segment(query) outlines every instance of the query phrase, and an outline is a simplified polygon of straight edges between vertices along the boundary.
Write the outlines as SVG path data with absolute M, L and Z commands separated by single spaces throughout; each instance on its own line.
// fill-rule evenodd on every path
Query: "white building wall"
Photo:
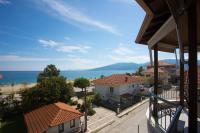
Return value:
M 95 92 L 100 94 L 102 100 L 108 100 L 108 96 L 107 95 L 109 92 L 109 87 L 104 85 L 95 85 L 95 91 L 94 89 Z
M 138 85 L 139 86 L 138 84 L 128 84 L 124 85 L 121 85 L 119 88 L 119 94 L 117 95 L 121 95 L 127 93 L 128 93 L 132 94 L 138 90 L 139 89 Z
M 79 131 L 80 127 L 80 118 L 76 118 L 78 119 L 75 119 L 75 127 L 71 128 L 70 127 L 70 121 L 69 121 L 65 123 L 64 124 L 64 132 L 62 133 L 73 133 Z M 46 133 L 59 133 L 58 126 L 54 126 L 56 127 L 52 127 L 47 130 Z
M 113 94 L 110 93 L 110 88 L 111 86 L 100 85 L 95 85 L 95 92 L 100 94 L 101 98 L 101 99 L 105 100 L 112 99 L 117 101 L 121 101 L 120 100 L 119 96 L 123 94 L 128 93 L 132 94 L 138 90 L 139 89 L 138 84 L 133 83 L 135 84 L 128 84 L 117 86 L 112 86 L 114 88 L 113 90 Z M 133 86 L 134 85 L 134 88 Z

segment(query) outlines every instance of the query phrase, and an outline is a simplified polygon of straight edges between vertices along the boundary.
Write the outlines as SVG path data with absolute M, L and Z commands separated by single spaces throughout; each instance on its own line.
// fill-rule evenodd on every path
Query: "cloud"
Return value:
M 127 55 L 123 56 L 115 55 L 109 55 L 109 56 L 113 61 L 118 62 L 129 62 L 140 63 L 144 63 L 149 61 L 150 60 L 149 56 L 135 56 L 137 55 L 133 56 L 135 55 L 131 56 Z
M 41 58 L 27 57 L 23 57 L 15 55 L 0 55 L 0 61 L 7 61 L 11 62 L 15 61 L 19 62 L 17 61 L 48 61 L 51 59 L 49 58 Z
M 68 41 L 72 39 L 71 38 L 67 36 L 63 38 Z
M 37 41 L 43 45 L 43 46 L 48 47 L 48 46 L 53 47 L 57 46 L 62 44 L 62 43 L 51 40 L 40 39 Z
M 12 3 L 11 2 L 7 0 L 0 0 L 0 4 L 5 5 Z
M 71 44 L 67 44 L 63 42 L 59 42 L 52 40 L 39 39 L 38 42 L 44 46 L 45 47 L 52 47 L 56 49 L 56 51 L 61 52 L 70 53 L 77 52 L 86 53 L 91 47 L 83 45 Z
M 76 46 L 70 45 L 72 46 L 61 46 L 57 48 L 57 51 L 62 52 L 70 53 L 75 52 L 77 52 L 86 53 L 88 50 L 89 49 L 91 48 L 88 46 L 84 46 L 78 45 L 80 46 Z
M 44 0 L 36 2 L 40 5 L 43 5 L 45 10 L 52 15 L 53 13 L 54 15 L 54 16 L 58 17 L 65 21 L 69 22 L 69 20 L 73 20 L 72 21 L 87 25 L 98 28 L 116 35 L 120 35 L 120 33 L 112 26 L 104 23 L 100 21 L 94 19 L 88 16 L 77 9 L 69 5 L 62 1 L 54 0 Z
M 141 63 L 148 62 L 150 59 L 147 53 L 147 55 L 142 55 L 137 53 L 135 48 L 129 47 L 129 45 L 126 45 L 121 43 L 117 48 L 113 49 L 110 55 L 109 56 L 110 59 L 115 62 L 130 62 Z
M 119 55 L 123 55 L 132 54 L 133 51 L 125 47 L 118 47 L 118 48 L 114 50 L 114 54 L 115 53 Z
M 0 55 L 0 62 L 8 62 L 4 64 L 10 63 L 13 64 L 14 62 L 18 64 L 15 66 L 10 66 L 4 65 L 0 66 L 0 69 L 3 70 L 41 70 L 48 64 L 52 63 L 57 65 L 60 69 L 65 70 L 72 70 L 83 69 L 87 69 L 92 68 L 98 66 L 92 62 L 94 62 L 95 61 L 88 59 L 76 56 L 67 56 L 64 58 L 54 58 L 36 57 L 32 57 L 13 55 Z M 28 64 L 27 65 L 23 66 L 20 65 L 25 63 L 27 62 L 32 62 Z
M 38 57 L 29 57 L 25 56 L 11 55 L 0 55 L 0 61 L 9 62 L 18 62 L 27 61 L 36 62 L 51 61 L 66 61 L 68 60 L 66 56 L 66 58 L 52 58 Z

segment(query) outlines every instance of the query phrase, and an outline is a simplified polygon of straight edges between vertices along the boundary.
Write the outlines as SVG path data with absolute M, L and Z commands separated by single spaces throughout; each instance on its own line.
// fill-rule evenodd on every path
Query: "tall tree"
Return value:
M 37 79 L 37 82 L 41 82 L 42 80 L 47 79 L 52 77 L 56 77 L 60 75 L 60 70 L 55 67 L 55 65 L 51 64 L 47 66 L 43 71 L 43 72 L 40 73 Z
M 74 86 L 82 89 L 82 92 L 84 88 L 85 90 L 85 96 L 84 100 L 85 112 L 85 131 L 87 131 L 87 99 L 86 98 L 87 94 L 86 89 L 89 85 L 90 87 L 90 81 L 88 79 L 81 77 L 83 78 L 79 78 L 75 79 L 74 84 Z
M 142 76 L 142 71 L 144 70 L 142 66 L 140 66 L 136 72 L 136 75 L 141 76 Z
M 80 78 L 75 79 L 74 84 L 74 86 L 82 89 L 83 92 L 83 88 L 84 89 L 89 86 L 90 86 L 90 81 L 87 79 L 82 77 Z
M 44 70 L 43 72 L 39 74 L 38 78 L 39 80 L 38 84 L 34 87 L 30 89 L 23 91 L 22 96 L 23 100 L 23 104 L 26 111 L 31 109 L 36 108 L 43 105 L 53 103 L 58 101 L 67 102 L 70 100 L 71 96 L 73 96 L 73 88 L 72 84 L 68 83 L 66 83 L 66 78 L 63 78 L 65 77 L 59 75 L 59 70 L 53 65 L 48 65 Z

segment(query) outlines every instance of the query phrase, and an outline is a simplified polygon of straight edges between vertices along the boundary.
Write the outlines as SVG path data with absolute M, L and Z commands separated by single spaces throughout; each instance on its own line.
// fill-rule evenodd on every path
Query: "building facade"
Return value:
M 46 105 L 44 106 L 27 113 L 24 116 L 25 123 L 27 128 L 27 132 L 30 133 L 45 133 L 43 132 L 50 133 L 71 133 L 80 132 L 82 127 L 81 117 L 84 115 L 77 110 L 66 104 L 61 102 L 57 102 L 57 103 Z
M 130 95 L 129 96 L 136 94 L 140 89 L 140 85 L 142 82 L 142 78 L 138 76 L 131 76 L 124 74 L 115 74 L 110 76 L 98 79 L 93 81 L 95 88 L 95 92 L 100 94 L 102 100 L 107 100 L 111 102 L 120 102 L 122 98 L 126 95 L 126 96 Z

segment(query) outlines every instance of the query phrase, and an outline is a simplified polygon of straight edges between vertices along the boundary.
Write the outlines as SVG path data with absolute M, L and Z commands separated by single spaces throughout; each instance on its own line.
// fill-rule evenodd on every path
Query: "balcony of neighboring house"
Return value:
M 150 90 L 150 97 L 149 108 L 146 114 L 148 119 L 147 121 L 149 132 L 156 133 L 166 133 L 174 133 L 181 132 L 188 133 L 186 132 L 193 133 L 200 132 L 200 92 L 198 86 L 200 82 L 200 75 L 198 69 L 198 53 L 200 50 L 200 0 L 165 0 L 159 1 L 137 0 L 137 3 L 143 8 L 146 13 L 143 23 L 136 39 L 136 43 L 146 45 L 148 46 L 150 58 L 151 66 L 154 70 L 153 72 L 154 82 L 154 86 Z M 159 86 L 160 75 L 159 74 L 159 65 L 158 61 L 160 52 L 174 53 L 177 61 L 176 64 L 176 73 L 179 81 L 176 83 L 176 87 L 172 87 L 168 89 Z M 185 77 L 187 74 L 187 80 Z M 167 83 L 168 84 L 174 80 Z M 187 73 L 184 71 L 187 70 Z

